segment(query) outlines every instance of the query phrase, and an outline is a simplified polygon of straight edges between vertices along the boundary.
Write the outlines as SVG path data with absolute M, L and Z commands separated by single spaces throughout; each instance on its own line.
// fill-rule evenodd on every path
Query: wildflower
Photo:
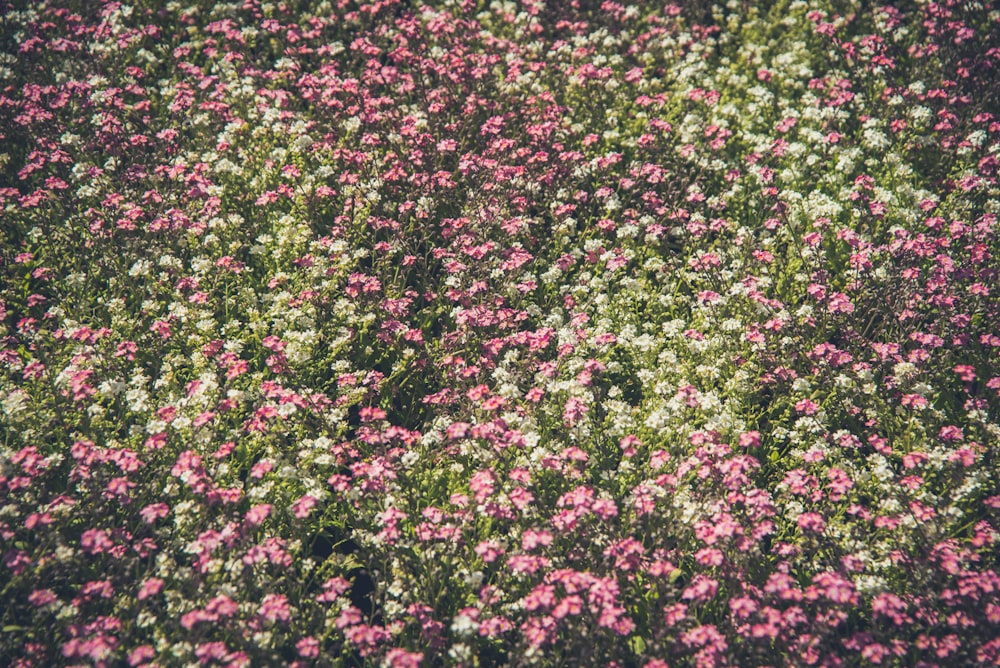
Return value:
M 291 613 L 289 604 L 285 596 L 280 594 L 270 594 L 265 597 L 260 606 L 259 613 L 263 618 L 271 622 L 275 622 L 282 621 L 286 622 L 290 619 Z

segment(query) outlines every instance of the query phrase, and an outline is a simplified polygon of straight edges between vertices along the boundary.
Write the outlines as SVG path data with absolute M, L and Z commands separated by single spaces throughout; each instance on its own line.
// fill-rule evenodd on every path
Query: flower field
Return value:
M 1000 15 L 988 2 L 816 0 L 693 2 L 307 0 L 0 1 L 0 666 L 563 666 L 957 666 L 1000 665 Z

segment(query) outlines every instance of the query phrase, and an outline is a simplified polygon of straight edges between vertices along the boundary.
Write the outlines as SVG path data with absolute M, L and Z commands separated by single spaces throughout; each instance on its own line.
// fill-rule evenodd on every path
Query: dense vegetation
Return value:
M 695 3 L 304 1 L 43 1 L 0 5 L 0 665 L 337 666 L 995 665 L 1000 659 L 1000 331 L 997 154 L 1000 149 L 1000 13 L 969 1 L 866 3 L 844 0 Z

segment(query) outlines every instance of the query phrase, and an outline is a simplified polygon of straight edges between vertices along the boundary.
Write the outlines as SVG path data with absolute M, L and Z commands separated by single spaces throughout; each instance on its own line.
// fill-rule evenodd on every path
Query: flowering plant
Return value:
M 0 5 L 0 663 L 16 666 L 502 666 L 994 665 L 1000 662 L 998 242 L 1000 121 L 1000 13 L 976 2 L 857 3 L 850 0 L 684 3 L 345 0 L 260 2 L 42 0 Z

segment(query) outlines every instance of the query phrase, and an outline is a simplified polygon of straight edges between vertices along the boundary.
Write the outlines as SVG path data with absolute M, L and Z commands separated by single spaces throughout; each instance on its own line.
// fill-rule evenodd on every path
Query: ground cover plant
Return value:
M 1000 14 L 987 3 L 808 1 L 685 3 L 286 0 L 273 2 L 6 0 L 0 16 L 0 664 L 18 666 L 528 666 L 995 665 L 1000 662 L 999 465 Z

